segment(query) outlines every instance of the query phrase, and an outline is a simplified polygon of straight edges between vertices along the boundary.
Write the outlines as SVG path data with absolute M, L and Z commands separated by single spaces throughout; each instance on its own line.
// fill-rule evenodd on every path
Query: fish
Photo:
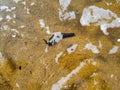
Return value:
M 55 45 L 63 39 L 68 38 L 75 36 L 75 34 L 73 33 L 64 33 L 58 32 L 54 32 L 53 35 L 48 39 L 50 40 L 47 40 L 43 39 L 45 43 L 49 46 L 51 46 Z

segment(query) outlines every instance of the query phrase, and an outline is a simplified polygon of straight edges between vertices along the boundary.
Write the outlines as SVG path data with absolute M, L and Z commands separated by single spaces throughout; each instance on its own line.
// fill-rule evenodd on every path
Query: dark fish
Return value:
M 43 39 L 46 44 L 48 44 L 48 46 L 52 46 L 56 44 L 60 41 L 65 38 L 67 38 L 75 36 L 75 34 L 73 33 L 66 33 L 57 32 L 53 33 L 53 35 L 49 38 L 51 39 L 47 40 Z

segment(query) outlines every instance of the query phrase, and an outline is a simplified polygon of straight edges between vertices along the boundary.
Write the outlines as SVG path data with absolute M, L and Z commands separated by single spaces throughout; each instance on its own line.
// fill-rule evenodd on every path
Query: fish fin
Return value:
M 47 41 L 48 40 L 43 39 L 46 44 L 48 44 Z

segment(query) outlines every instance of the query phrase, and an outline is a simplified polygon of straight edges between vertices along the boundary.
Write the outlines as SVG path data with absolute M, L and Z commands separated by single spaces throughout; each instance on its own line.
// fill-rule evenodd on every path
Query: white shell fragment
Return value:
M 46 26 L 45 29 L 47 34 L 51 34 L 49 27 L 50 26 Z
M 6 17 L 7 21 L 10 21 L 12 19 L 10 15 L 7 15 Z
M 7 25 L 2 25 L 1 30 L 9 30 L 11 28 Z
M 45 25 L 45 23 L 43 19 L 40 19 L 39 22 L 41 29 L 45 29 L 47 34 L 51 34 L 49 27 L 50 26 Z
M 68 54 L 72 54 L 70 53 L 75 52 L 76 49 L 78 45 L 79 44 L 74 44 L 68 48 L 67 49 Z
M 71 1 L 72 0 L 59 0 L 59 1 L 61 8 L 62 11 L 65 11 L 69 5 Z
M 46 46 L 45 51 L 46 54 L 48 51 L 48 46 Z
M 56 63 L 59 63 L 59 61 L 58 61 L 61 56 L 63 55 L 63 51 L 62 51 L 56 55 L 55 60 Z
M 109 54 L 113 54 L 117 53 L 119 47 L 115 45 L 109 52 Z
M 61 21 L 66 20 L 71 20 L 76 18 L 75 12 L 74 11 L 66 12 L 67 8 L 69 5 L 71 1 L 72 0 L 59 0 L 60 5 L 59 14 L 59 18 Z
M 35 2 L 33 2 L 30 4 L 31 6 L 35 5 Z
M 97 46 L 93 45 L 91 42 L 85 45 L 85 49 L 91 50 L 92 52 L 96 54 L 100 53 L 99 48 L 98 50 Z
M 120 42 L 120 39 L 117 39 L 117 42 Z
M 63 21 L 64 20 L 68 19 L 69 20 L 75 19 L 76 18 L 75 13 L 74 11 L 70 11 L 72 12 L 67 12 L 63 15 L 62 16 Z
M 16 29 L 11 29 L 12 35 L 11 35 L 14 39 L 19 33 L 20 32 Z
M 98 41 L 99 43 L 98 48 L 100 48 L 101 49 L 103 45 L 102 44 L 100 40 Z
M 90 6 L 86 8 L 83 10 L 83 13 L 81 17 L 80 22 L 83 26 L 90 26 L 92 24 L 95 26 L 100 26 L 100 27 L 102 31 L 105 35 L 109 35 L 109 32 L 107 32 L 107 29 L 110 28 L 120 27 L 120 18 L 114 13 L 110 10 L 106 9 L 108 10 L 106 10 L 102 8 L 100 8 L 96 6 Z
M 39 23 L 41 27 L 41 28 L 45 28 L 45 24 L 43 19 L 41 19 L 40 18 Z
M 18 83 L 16 83 L 16 87 L 20 87 Z
M 114 76 L 114 74 L 111 74 L 110 77 L 113 78 Z

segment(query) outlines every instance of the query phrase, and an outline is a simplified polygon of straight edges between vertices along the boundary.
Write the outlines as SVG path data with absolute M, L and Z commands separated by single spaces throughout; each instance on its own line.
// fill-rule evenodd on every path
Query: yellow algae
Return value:
M 15 87 L 16 83 L 15 78 L 16 80 L 18 70 L 20 70 L 19 67 L 19 65 L 25 67 L 26 63 L 26 61 L 22 60 L 15 61 L 11 60 L 6 60 L 8 59 L 4 60 L 4 61 L 0 66 L 0 90 L 12 90 L 14 86 L 15 88 L 16 86 Z
M 111 90 L 109 86 L 105 80 L 103 80 L 102 76 L 98 74 L 94 76 L 89 78 L 88 82 L 85 83 L 84 86 L 86 89 L 87 90 Z
M 82 61 L 90 57 L 90 56 L 86 54 L 82 54 L 72 53 L 73 54 L 68 54 L 64 56 L 62 56 L 59 60 L 60 65 L 59 63 L 59 65 L 60 69 L 64 70 L 68 70 L 68 72 L 69 72 L 76 68 L 80 63 Z
M 71 79 L 67 81 L 66 85 L 69 86 L 70 86 L 70 89 L 74 83 L 75 84 L 79 82 L 83 82 L 81 81 L 83 80 L 87 81 L 93 73 L 97 72 L 98 70 L 97 65 L 96 67 L 97 63 L 96 65 L 97 62 L 96 62 L 91 59 L 90 60 L 86 60 L 86 64 L 79 70 L 79 72 L 74 75 L 70 78 Z
M 0 90 L 13 90 L 13 89 L 9 84 L 5 82 L 6 83 L 2 83 L 2 85 L 0 82 Z
M 29 84 L 27 90 L 34 90 L 32 89 L 37 90 L 41 90 L 42 84 L 41 83 L 33 82 L 35 83 L 31 83 L 30 86 Z
M 81 78 L 87 78 L 91 75 L 98 70 L 97 66 L 96 66 L 98 62 L 94 61 L 90 61 L 89 59 L 90 62 L 87 61 L 85 66 L 79 71 L 78 76 Z M 92 64 L 95 63 L 96 63 L 96 65 Z

